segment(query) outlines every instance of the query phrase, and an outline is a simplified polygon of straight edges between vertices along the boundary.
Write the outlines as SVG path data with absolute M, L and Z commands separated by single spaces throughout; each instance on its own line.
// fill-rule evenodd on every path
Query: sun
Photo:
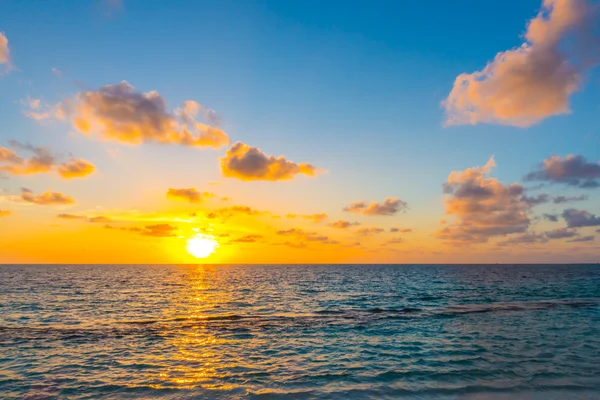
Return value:
M 219 246 L 218 242 L 213 237 L 209 235 L 197 234 L 197 235 L 188 239 L 187 242 L 186 249 L 188 253 L 197 258 L 205 258 L 209 256 L 216 251 Z

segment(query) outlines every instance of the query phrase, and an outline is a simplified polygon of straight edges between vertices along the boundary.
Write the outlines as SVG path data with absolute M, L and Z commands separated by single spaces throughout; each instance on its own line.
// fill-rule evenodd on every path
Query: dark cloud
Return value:
M 503 241 L 497 243 L 500 246 L 519 245 L 526 244 L 530 244 L 545 243 L 549 241 L 544 234 L 532 233 L 527 233 L 515 236 Z
M 556 214 L 543 213 L 543 218 L 549 221 L 554 222 L 558 222 L 558 217 L 560 217 Z
M 556 204 L 562 204 L 571 202 L 575 202 L 588 200 L 588 196 L 586 195 L 581 195 L 579 196 L 558 196 L 553 199 L 553 203 Z
M 543 204 L 548 203 L 550 200 L 550 196 L 546 194 L 540 194 L 536 196 L 529 196 L 523 195 L 521 199 L 523 201 L 530 207 L 532 207 Z
M 567 209 L 563 212 L 562 216 L 569 227 L 574 228 L 581 227 L 600 226 L 600 218 L 584 210 Z
M 550 157 L 542 162 L 540 169 L 529 173 L 522 178 L 526 181 L 545 181 L 553 183 L 560 183 L 589 189 L 598 187 L 600 185 L 597 181 L 600 177 L 600 163 L 590 162 L 580 155 L 569 155 L 564 158 L 556 155 Z
M 356 230 L 356 232 L 359 235 L 364 236 L 368 236 L 381 233 L 385 231 L 385 229 L 379 228 L 363 228 Z
M 570 240 L 567 241 L 570 242 L 587 242 L 594 241 L 595 237 L 593 236 L 583 236 Z
M 571 228 L 560 228 L 549 231 L 547 231 L 543 234 L 549 239 L 555 239 L 570 238 L 578 236 L 578 234 L 576 230 Z
M 147 225 L 141 233 L 146 236 L 159 237 L 172 237 L 176 236 L 175 232 L 177 231 L 177 227 L 173 226 L 169 224 L 163 223 L 164 224 Z M 138 231 L 139 228 L 136 229 L 132 228 L 130 230 L 134 231 Z
M 237 239 L 233 240 L 232 240 L 228 243 L 253 243 L 262 238 L 264 237 L 262 235 L 258 235 L 252 234 L 254 235 L 247 235 Z
M 331 223 L 327 225 L 334 228 L 342 229 L 346 229 L 352 226 L 357 226 L 361 224 L 358 222 L 352 222 L 344 220 L 340 220 Z
M 391 229 L 390 227 L 390 232 L 394 233 L 398 232 L 403 233 L 408 233 L 412 232 L 412 229 L 406 228 L 402 228 L 392 227 Z
M 343 208 L 343 211 L 372 216 L 378 215 L 385 216 L 390 216 L 402 211 L 404 211 L 408 208 L 407 203 L 396 197 L 387 197 L 383 203 L 375 202 L 367 203 L 363 201 L 353 203 L 348 206 Z
M 204 201 L 205 198 L 210 198 L 214 196 L 214 193 L 204 192 L 200 192 L 195 188 L 181 188 L 177 189 L 173 188 L 169 188 L 166 197 L 173 200 L 181 200 L 186 201 L 192 203 L 198 203 Z

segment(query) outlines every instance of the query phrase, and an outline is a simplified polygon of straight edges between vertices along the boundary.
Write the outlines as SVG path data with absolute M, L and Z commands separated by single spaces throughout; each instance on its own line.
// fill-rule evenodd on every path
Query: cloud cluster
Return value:
M 262 235 L 250 234 L 252 235 L 247 235 L 230 241 L 229 243 L 254 243 L 256 242 L 263 237 Z
M 559 228 L 541 233 L 529 232 L 524 234 L 513 236 L 506 240 L 496 243 L 500 246 L 527 244 L 533 244 L 546 243 L 551 240 L 570 239 L 566 242 L 584 242 L 593 240 L 593 236 L 580 236 L 576 229 L 570 228 Z
M 203 108 L 197 103 L 192 101 L 185 102 L 183 108 L 170 113 L 163 97 L 157 91 L 139 92 L 128 82 L 124 81 L 114 85 L 106 85 L 95 91 L 84 91 L 58 105 L 51 114 L 60 119 L 69 118 L 77 131 L 87 135 L 95 134 L 105 140 L 116 141 L 134 145 L 150 142 L 165 144 L 177 144 L 185 146 L 218 148 L 229 144 L 229 136 L 219 128 L 198 122 L 196 118 Z
M 224 207 L 213 211 L 208 214 L 207 218 L 211 219 L 220 218 L 227 218 L 232 217 L 237 215 L 254 216 L 265 215 L 271 213 L 267 211 L 260 211 L 247 206 L 234 205 L 230 207 Z
M 23 188 L 20 198 L 24 201 L 30 203 L 38 205 L 65 205 L 74 204 L 75 200 L 71 197 L 58 192 L 47 191 L 36 195 L 29 189 Z
M 380 233 L 385 232 L 385 229 L 381 228 L 362 228 L 357 230 L 356 229 L 356 234 L 363 236 L 369 236 Z
M 236 142 L 227 151 L 225 157 L 220 159 L 221 169 L 223 176 L 248 181 L 262 180 L 267 181 L 292 180 L 299 174 L 302 174 L 313 177 L 322 171 L 310 164 L 302 163 L 298 164 L 288 160 L 283 156 L 276 157 L 271 155 L 267 155 L 258 148 L 249 146 L 240 142 Z
M 69 179 L 86 177 L 95 171 L 95 166 L 86 160 L 73 158 L 67 162 L 59 163 L 56 157 L 49 148 L 43 147 L 36 147 L 29 144 L 25 144 L 15 141 L 9 141 L 10 148 L 0 146 L 0 172 L 7 173 L 13 175 L 31 175 L 41 173 L 56 172 L 64 179 Z M 24 157 L 18 154 L 14 149 L 34 154 L 29 157 Z
M 316 232 L 305 231 L 301 229 L 293 228 L 288 230 L 283 230 L 277 231 L 277 234 L 283 236 L 294 236 L 300 239 L 310 242 L 328 242 L 329 240 L 328 236 L 321 235 Z
M 453 171 L 449 176 L 447 182 L 443 184 L 444 192 L 448 195 L 445 200 L 446 214 L 456 216 L 455 223 L 444 227 L 436 232 L 436 237 L 457 243 L 480 242 L 485 242 L 492 237 L 525 232 L 530 223 L 527 213 L 531 205 L 523 200 L 524 188 L 519 184 L 504 185 L 496 179 L 486 176 L 496 164 L 492 156 L 485 166 L 481 167 L 470 168 L 464 171 Z
M 357 226 L 361 224 L 358 222 L 352 222 L 344 220 L 339 220 L 328 224 L 328 226 L 339 229 L 346 229 L 352 226 Z
M 494 123 L 524 127 L 534 124 L 550 116 L 569 113 L 569 97 L 580 89 L 583 73 L 600 61 L 600 44 L 597 27 L 600 21 L 597 3 L 589 0 L 544 0 L 541 11 L 530 21 L 524 34 L 525 42 L 519 47 L 500 53 L 480 71 L 469 74 L 463 73 L 456 78 L 452 91 L 444 102 L 447 125 Z
M 169 188 L 166 197 L 172 200 L 179 200 L 186 201 L 192 203 L 198 203 L 204 201 L 205 198 L 209 198 L 214 197 L 214 193 L 204 192 L 200 192 L 195 188 L 178 188 L 180 189 Z
M 526 181 L 544 181 L 552 183 L 560 183 L 581 188 L 595 188 L 600 187 L 600 163 L 590 162 L 580 155 L 568 155 L 564 158 L 558 155 L 554 155 L 543 161 L 538 170 L 529 173 L 522 178 Z
M 343 208 L 343 211 L 372 216 L 378 215 L 383 216 L 392 216 L 400 211 L 404 211 L 408 208 L 407 203 L 396 197 L 387 197 L 383 203 L 375 202 L 367 203 L 363 201 L 350 203 L 352 204 Z
M 173 226 L 169 224 L 164 223 L 162 224 L 158 224 L 145 226 L 145 229 L 141 230 L 142 235 L 156 237 L 172 237 L 176 236 L 175 232 L 177 231 L 177 227 Z
M 566 223 L 568 227 L 572 228 L 583 227 L 600 226 L 600 217 L 599 217 L 584 210 L 568 209 L 563 211 L 562 216 Z

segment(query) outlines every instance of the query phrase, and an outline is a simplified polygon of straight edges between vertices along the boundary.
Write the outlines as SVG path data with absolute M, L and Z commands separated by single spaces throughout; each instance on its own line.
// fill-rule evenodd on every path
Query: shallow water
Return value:
M 49 266 L 0 266 L 0 393 L 2 398 L 246 398 L 295 398 L 518 399 L 600 399 L 600 265 L 529 266 L 477 265 L 462 266 L 386 265 L 292 266 L 145 266 L 97 265 Z

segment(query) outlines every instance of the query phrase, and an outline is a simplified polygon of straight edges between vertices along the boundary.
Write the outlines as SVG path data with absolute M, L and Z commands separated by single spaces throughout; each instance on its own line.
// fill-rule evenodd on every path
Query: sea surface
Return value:
M 0 265 L 0 399 L 172 398 L 343 399 L 600 399 L 600 265 L 241 265 L 237 266 L 155 265 Z

